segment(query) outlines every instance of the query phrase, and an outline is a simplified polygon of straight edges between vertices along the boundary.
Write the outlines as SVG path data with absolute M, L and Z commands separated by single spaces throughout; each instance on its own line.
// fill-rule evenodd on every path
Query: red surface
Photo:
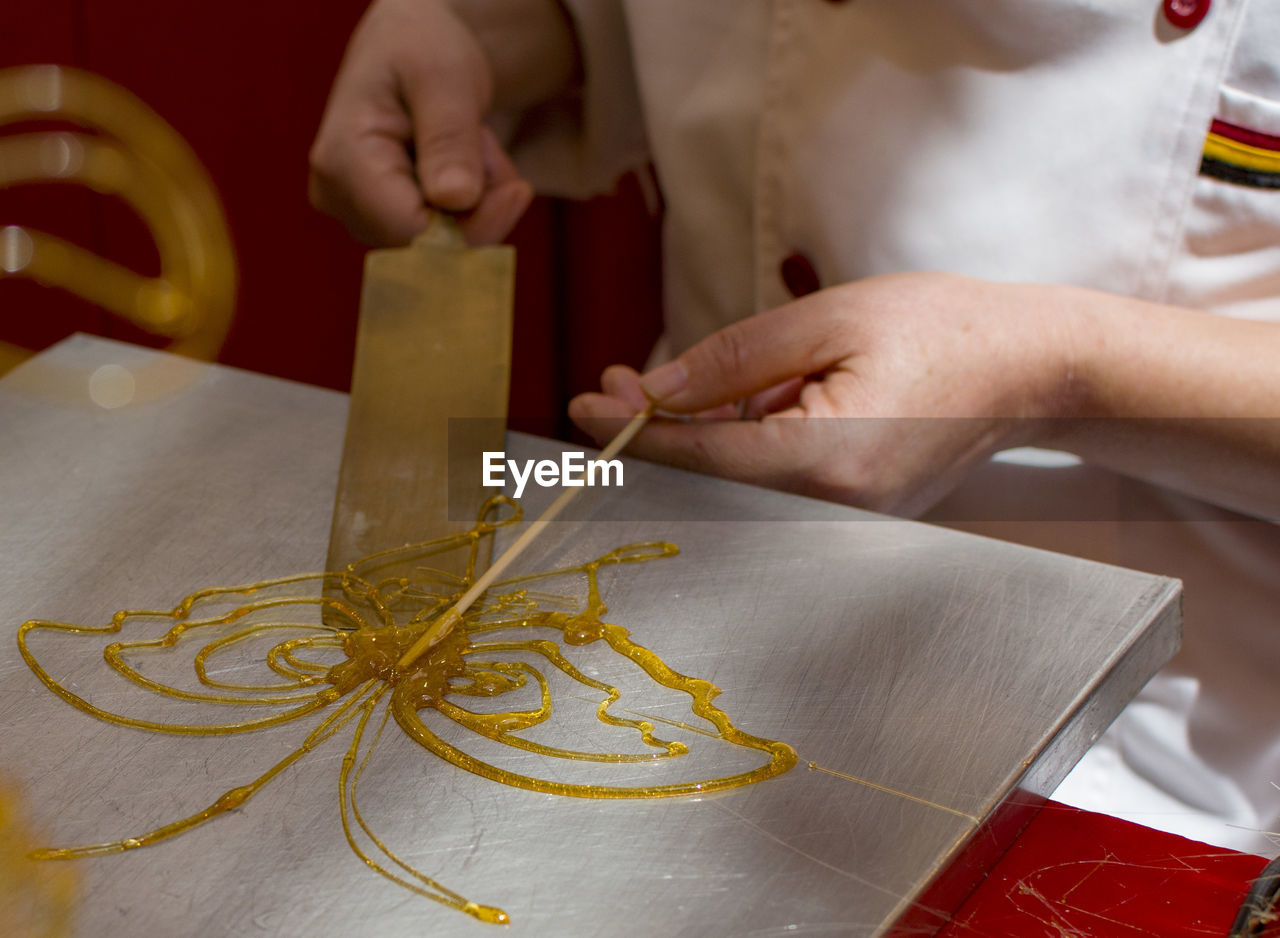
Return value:
M 1140 936 L 1183 938 L 1225 937 L 1252 879 L 1266 863 L 1265 859 L 1206 845 L 1102 815 L 1090 813 L 1050 802 L 1040 811 L 1020 837 L 938 935 L 942 938 L 1133 938 Z M 1280 932 L 1273 928 L 1266 933 L 1273 937 Z

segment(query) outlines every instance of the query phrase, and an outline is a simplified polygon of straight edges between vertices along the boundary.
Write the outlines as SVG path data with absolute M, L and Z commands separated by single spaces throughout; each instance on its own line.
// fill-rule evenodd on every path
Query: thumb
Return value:
M 487 63 L 464 57 L 466 61 L 447 67 L 427 68 L 424 74 L 407 77 L 402 89 L 412 120 L 419 183 L 427 202 L 434 207 L 454 212 L 464 212 L 475 208 L 483 194 L 485 186 L 484 128 L 483 119 L 488 109 L 492 82 Z
M 848 355 L 848 336 L 844 334 L 842 319 L 824 291 L 735 323 L 703 339 L 676 358 L 641 377 L 641 386 L 645 394 L 667 411 L 693 413 L 731 403 L 789 381 L 826 370 Z

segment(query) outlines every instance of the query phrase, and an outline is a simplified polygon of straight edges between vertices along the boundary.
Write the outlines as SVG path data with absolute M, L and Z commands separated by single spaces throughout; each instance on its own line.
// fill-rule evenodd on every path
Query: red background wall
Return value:
M 228 364 L 343 390 L 349 387 L 362 251 L 336 223 L 313 212 L 306 200 L 307 152 L 348 35 L 367 3 L 363 0 L 228 2 L 204 5 L 142 0 L 49 0 L 41 4 L 0 4 L 0 66 L 50 62 L 87 68 L 124 86 L 145 101 L 187 139 L 208 169 L 223 199 L 240 266 L 238 313 L 220 358 Z M 626 180 L 616 195 L 581 204 L 539 199 L 511 239 L 518 249 L 517 301 L 511 414 L 516 427 L 563 435 L 568 429 L 562 413 L 569 396 L 594 386 L 601 368 L 616 360 L 639 365 L 660 329 L 656 220 L 647 211 L 635 180 Z M 158 274 L 158 262 L 144 228 L 124 205 L 82 189 L 53 184 L 0 190 L 0 225 L 18 223 L 60 235 L 147 274 Z M 61 292 L 11 278 L 0 282 L 0 339 L 37 350 L 76 330 L 146 342 L 136 330 Z

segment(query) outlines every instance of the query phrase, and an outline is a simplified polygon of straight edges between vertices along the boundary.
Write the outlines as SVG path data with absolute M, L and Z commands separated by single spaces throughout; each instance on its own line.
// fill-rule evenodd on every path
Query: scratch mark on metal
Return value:
M 954 808 L 944 805 L 886 786 L 855 776 L 822 766 L 810 760 L 807 764 L 810 770 L 822 772 L 892 795 L 904 798 L 919 804 L 940 810 L 968 820 L 976 824 L 980 822 L 980 818 Z

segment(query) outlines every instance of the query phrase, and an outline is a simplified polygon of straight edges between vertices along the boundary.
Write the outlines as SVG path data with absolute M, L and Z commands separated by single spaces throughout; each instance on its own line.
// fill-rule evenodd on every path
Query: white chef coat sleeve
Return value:
M 522 174 L 539 192 L 578 199 L 610 191 L 620 176 L 643 167 L 649 159 L 624 9 L 620 0 L 560 0 L 575 28 L 582 61 L 582 84 L 554 100 L 517 115 L 496 114 L 495 126 Z

